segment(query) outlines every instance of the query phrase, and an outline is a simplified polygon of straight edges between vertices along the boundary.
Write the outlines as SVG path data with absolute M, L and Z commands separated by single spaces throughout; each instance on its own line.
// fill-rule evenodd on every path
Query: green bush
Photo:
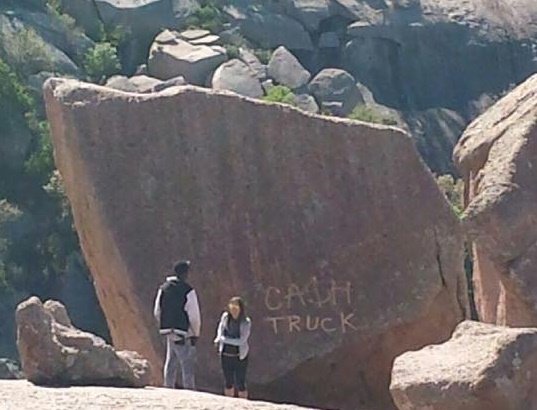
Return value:
M 263 98 L 264 101 L 287 104 L 291 105 L 296 106 L 295 95 L 290 88 L 282 85 L 278 85 L 270 88 L 267 93 Z
M 372 123 L 387 125 L 397 125 L 397 121 L 392 118 L 384 117 L 379 113 L 372 108 L 365 105 L 365 104 L 361 104 L 356 106 L 348 117 L 350 119 L 355 120 Z
M 4 48 L 6 51 L 6 58 L 16 71 L 24 75 L 34 74 L 40 71 L 54 71 L 54 63 L 48 51 L 48 47 L 44 40 L 39 36 L 33 28 L 23 28 L 13 35 L 7 35 L 3 36 L 2 40 L 5 44 Z
M 259 49 L 255 49 L 254 52 L 255 56 L 259 59 L 261 63 L 266 65 L 267 64 L 269 63 L 272 53 L 272 51 L 271 50 Z
M 103 43 L 98 43 L 86 53 L 84 60 L 84 68 L 89 78 L 94 82 L 103 83 L 106 78 L 112 75 L 120 73 L 121 65 L 117 52 L 117 48 L 109 42 L 101 42 Z
M 187 20 L 187 26 L 190 28 L 199 28 L 211 31 L 213 33 L 218 33 L 222 31 L 227 20 L 223 14 L 214 2 L 207 2 L 194 11 L 194 13 Z
M 235 45 L 228 44 L 224 45 L 224 47 L 226 50 L 227 55 L 229 59 L 238 59 L 240 56 L 240 52 L 239 47 L 238 47 Z
M 436 177 L 437 184 L 451 205 L 455 213 L 458 217 L 462 216 L 464 209 L 464 182 L 460 179 L 456 179 L 451 175 L 447 174 Z

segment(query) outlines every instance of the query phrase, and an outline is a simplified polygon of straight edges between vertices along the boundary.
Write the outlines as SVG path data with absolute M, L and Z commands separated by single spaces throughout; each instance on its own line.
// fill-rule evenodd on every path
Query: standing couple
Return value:
M 197 295 L 195 291 L 187 282 L 190 266 L 190 261 L 179 261 L 174 266 L 172 275 L 167 277 L 164 283 L 159 287 L 154 306 L 154 316 L 159 321 L 160 333 L 166 337 L 166 357 L 164 367 L 164 387 L 175 388 L 178 368 L 181 367 L 183 385 L 185 389 L 195 390 L 196 343 L 200 335 L 201 325 L 201 315 Z M 249 347 L 248 342 L 251 329 L 251 320 L 246 314 L 243 300 L 239 297 L 233 297 L 229 302 L 226 309 L 220 318 L 214 342 L 217 346 L 225 381 L 225 396 L 234 397 L 236 392 L 239 398 L 247 398 L 246 377 Z

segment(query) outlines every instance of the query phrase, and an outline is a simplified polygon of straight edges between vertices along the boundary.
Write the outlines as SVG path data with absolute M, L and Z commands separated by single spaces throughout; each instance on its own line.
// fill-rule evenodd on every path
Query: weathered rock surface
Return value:
M 474 244 L 474 281 L 477 307 L 481 319 L 487 322 L 516 326 L 537 326 L 537 277 L 535 273 L 537 266 L 537 187 L 535 183 L 537 179 L 537 75 L 529 79 L 498 102 L 470 125 L 461 138 L 454 152 L 454 159 L 466 181 L 467 207 L 462 220 Z
M 333 68 L 328 68 L 322 70 L 313 78 L 308 86 L 309 90 L 316 98 L 319 104 L 336 102 L 341 104 L 341 109 L 332 114 L 343 116 L 347 116 L 357 104 L 365 102 L 364 101 L 356 84 L 354 77 L 344 70 Z
M 299 21 L 311 32 L 317 31 L 322 20 L 330 17 L 329 2 L 328 0 L 286 0 L 287 14 Z
M 149 75 L 163 80 L 167 80 L 175 77 L 182 76 L 188 83 L 198 85 L 204 85 L 211 74 L 218 66 L 227 60 L 226 50 L 221 47 L 201 45 L 193 45 L 185 41 L 178 38 L 175 34 L 167 30 L 158 35 L 151 47 L 148 63 L 148 71 Z
M 528 410 L 537 408 L 537 395 L 535 388 L 537 381 L 537 328 L 508 328 L 475 322 L 467 321 L 460 324 L 449 341 L 439 345 L 428 346 L 418 351 L 404 353 L 395 360 L 392 374 L 391 393 L 399 410 Z
M 297 107 L 303 110 L 304 111 L 313 113 L 317 113 L 319 112 L 319 108 L 317 103 L 316 102 L 314 97 L 308 94 L 299 94 L 295 96 L 294 101 Z
M 239 50 L 239 56 L 240 60 L 246 64 L 255 72 L 256 76 L 260 81 L 264 81 L 267 77 L 267 67 L 263 64 L 260 61 L 254 53 L 249 50 L 245 48 L 241 47 Z
M 158 79 L 144 75 L 137 75 L 129 78 L 124 76 L 117 75 L 110 77 L 106 83 L 106 86 L 123 91 L 130 92 L 136 92 L 143 93 L 152 92 L 168 87 L 163 87 L 164 82 Z
M 280 46 L 273 53 L 268 64 L 267 71 L 269 76 L 280 84 L 288 87 L 292 89 L 296 89 L 306 85 L 312 75 L 303 67 L 295 56 L 288 50 L 284 47 Z
M 385 1 L 367 2 L 355 0 L 337 0 L 338 3 L 349 3 L 347 9 L 355 9 L 357 22 L 348 32 L 354 38 L 346 44 L 346 61 L 344 67 L 360 81 L 370 88 L 381 103 L 404 110 L 410 108 L 421 110 L 433 107 L 442 107 L 461 110 L 470 101 L 478 98 L 483 93 L 497 94 L 508 88 L 510 84 L 518 83 L 537 70 L 536 50 L 537 22 L 537 2 L 530 0 L 505 0 L 494 2 L 479 0 L 440 0 L 392 1 L 390 8 Z M 375 21 L 366 16 L 368 4 L 372 5 L 380 19 Z
M 270 49 L 283 46 L 291 50 L 313 50 L 313 45 L 309 34 L 301 24 L 295 20 L 284 15 L 266 12 L 254 12 L 248 14 L 240 23 L 240 28 L 243 35 L 249 40 L 266 49 Z
M 157 369 L 163 361 L 162 345 L 150 310 L 156 289 L 174 260 L 185 255 L 193 260 L 192 284 L 197 287 L 206 324 L 199 345 L 199 386 L 220 391 L 220 371 L 211 342 L 212 326 L 229 296 L 244 295 L 255 323 L 251 341 L 250 389 L 255 396 L 331 408 L 387 410 L 393 408 L 388 389 L 392 359 L 402 352 L 447 339 L 456 324 L 465 317 L 466 305 L 462 242 L 457 220 L 407 135 L 396 129 L 310 115 L 295 109 L 195 87 L 176 88 L 157 94 L 129 94 L 71 80 L 49 80 L 45 88 L 48 116 L 51 122 L 57 164 L 63 175 L 79 236 L 117 347 L 141 351 Z
M 49 300 L 44 304 L 36 297 L 32 297 L 18 305 L 16 313 L 17 331 L 17 344 L 23 370 L 28 380 L 39 385 L 96 385 L 134 387 L 142 387 L 148 384 L 150 376 L 149 363 L 135 352 L 127 351 L 116 351 L 99 337 L 75 328 L 72 324 L 65 308 L 61 303 Z
M 91 407 L 102 409 L 158 409 L 191 410 L 299 410 L 305 408 L 289 405 L 281 405 L 258 401 L 249 401 L 192 391 L 155 388 L 133 389 L 91 386 L 87 387 L 56 388 L 52 389 L 33 385 L 25 381 L 0 381 L 0 409 L 34 410 L 38 408 L 45 409 L 51 409 L 51 403 L 55 404 L 53 410 L 71 410 Z
M 232 59 L 224 63 L 219 67 L 216 70 L 212 78 L 212 88 L 218 90 L 228 90 L 247 97 L 258 98 L 264 95 L 261 84 L 254 71 L 249 68 L 250 67 L 240 60 L 236 59 Z
M 0 361 L 0 380 L 4 380 L 21 379 L 23 378 L 23 374 L 20 369 L 19 365 L 15 361 L 8 359 L 2 358 Z

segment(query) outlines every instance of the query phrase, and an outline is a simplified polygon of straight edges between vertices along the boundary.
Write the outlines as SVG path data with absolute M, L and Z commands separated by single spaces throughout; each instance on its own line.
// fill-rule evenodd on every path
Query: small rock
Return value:
M 184 78 L 185 77 L 180 76 L 161 82 L 159 84 L 155 85 L 152 91 L 155 92 L 159 92 L 170 87 L 186 85 L 187 83 Z
M 196 39 L 190 41 L 191 44 L 198 45 L 214 45 L 220 42 L 220 37 L 217 35 L 211 35 L 213 34 Z
M 295 56 L 284 47 L 281 46 L 276 49 L 272 55 L 268 65 L 268 75 L 278 83 L 286 86 L 292 89 L 296 89 L 306 85 L 312 75 L 303 67 Z
M 239 50 L 239 59 L 249 66 L 255 73 L 257 78 L 261 81 L 265 80 L 267 76 L 267 67 L 263 64 L 260 61 L 254 53 L 247 49 L 242 46 Z
M 329 106 L 336 107 L 330 103 L 337 103 L 337 114 L 334 115 L 347 116 L 357 104 L 364 102 L 361 93 L 357 87 L 354 77 L 344 70 L 333 68 L 328 68 L 322 70 L 313 78 L 308 87 L 310 91 L 325 109 Z
M 254 71 L 249 68 L 245 63 L 237 59 L 233 59 L 224 63 L 216 69 L 212 79 L 212 88 L 216 89 L 233 91 L 238 94 L 254 98 L 260 98 L 263 94 L 263 90 L 261 84 Z
M 317 113 L 319 112 L 319 108 L 313 96 L 306 94 L 299 94 L 295 96 L 295 102 L 296 106 L 304 111 L 313 113 Z
M 7 380 L 19 379 L 23 379 L 24 376 L 19 367 L 18 363 L 10 359 L 2 358 L 0 361 L 0 379 Z
M 183 31 L 179 33 L 179 38 L 183 39 L 183 40 L 191 42 L 193 40 L 199 39 L 208 36 L 212 34 L 209 30 L 197 29 L 191 29 L 189 30 Z
M 32 297 L 18 305 L 16 312 L 17 334 L 17 345 L 24 372 L 29 381 L 39 385 L 103 385 L 123 387 L 142 387 L 148 385 L 150 375 L 149 362 L 134 352 L 116 351 L 102 339 L 92 334 L 79 330 L 73 326 L 64 306 L 58 302 L 48 301 L 44 304 L 36 297 Z
M 162 44 L 155 41 L 151 48 L 148 63 L 148 71 L 149 75 L 162 80 L 167 80 L 175 77 L 182 76 L 188 83 L 198 85 L 204 85 L 206 80 L 213 71 L 228 58 L 225 49 L 219 46 L 193 45 L 178 38 L 175 44 Z

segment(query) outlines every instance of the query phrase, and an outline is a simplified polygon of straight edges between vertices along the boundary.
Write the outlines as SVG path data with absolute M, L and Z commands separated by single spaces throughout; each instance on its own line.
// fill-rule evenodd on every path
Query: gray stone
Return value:
M 109 78 L 105 84 L 105 86 L 119 90 L 127 92 L 137 92 L 136 86 L 130 82 L 128 77 L 120 75 L 116 75 Z
M 162 84 L 162 81 L 158 79 L 145 75 L 137 75 L 129 78 L 129 82 L 134 85 L 137 91 L 142 93 L 151 92 L 157 87 Z
M 317 113 L 319 112 L 319 108 L 316 102 L 314 97 L 308 94 L 299 94 L 295 96 L 294 101 L 297 107 L 303 110 L 304 111 L 313 113 Z
M 287 9 L 286 11 L 289 16 L 294 18 L 303 24 L 307 30 L 313 32 L 318 30 L 320 22 L 330 16 L 329 5 L 329 0 L 287 0 Z
M 73 327 L 65 308 L 58 302 L 49 301 L 44 304 L 35 296 L 19 304 L 16 311 L 17 333 L 17 345 L 24 372 L 28 380 L 39 385 L 100 385 L 130 387 L 142 387 L 148 384 L 150 375 L 148 362 L 135 352 L 116 351 L 101 338 Z
M 208 35 L 201 38 L 190 40 L 190 43 L 194 45 L 214 45 L 219 43 L 220 42 L 220 38 L 218 35 L 214 35 L 210 34 L 212 35 Z
M 178 76 L 155 85 L 153 89 L 153 92 L 158 92 L 170 87 L 177 86 L 182 86 L 187 84 L 183 76 Z
M 148 63 L 148 72 L 151 76 L 159 79 L 166 80 L 179 76 L 183 76 L 188 83 L 198 85 L 205 85 L 206 80 L 211 73 L 221 64 L 228 59 L 224 48 L 215 46 L 211 47 L 203 45 L 199 46 L 193 45 L 183 40 L 178 39 L 174 44 L 160 44 L 155 42 L 151 48 Z
M 2 358 L 0 361 L 0 380 L 6 380 L 23 379 L 24 376 L 19 367 L 18 363 L 13 360 Z
M 284 47 L 281 46 L 276 49 L 272 55 L 268 65 L 268 75 L 278 83 L 286 86 L 292 89 L 296 89 L 306 85 L 312 75 L 303 67 L 295 56 Z
M 267 79 L 262 82 L 263 91 L 264 89 L 265 93 L 268 93 L 271 88 L 274 87 L 274 83 L 272 79 Z
M 263 96 L 263 90 L 261 84 L 254 71 L 249 68 L 245 63 L 237 59 L 233 59 L 224 63 L 216 69 L 212 79 L 212 88 L 216 89 L 233 91 L 238 94 L 254 98 L 258 98 Z
M 240 22 L 241 33 L 249 40 L 257 44 L 262 48 L 269 49 L 275 48 L 282 45 L 291 50 L 312 50 L 313 46 L 309 34 L 300 23 L 286 16 L 273 13 L 261 13 L 255 12 L 248 15 L 245 19 Z
M 309 90 L 322 105 L 323 107 L 327 107 L 326 103 L 339 103 L 337 111 L 339 115 L 345 116 L 349 114 L 356 105 L 364 102 L 360 92 L 357 87 L 354 77 L 344 70 L 332 68 L 328 68 L 321 71 L 313 78 L 308 86 Z
M 340 46 L 340 41 L 338 36 L 337 33 L 333 32 L 325 32 L 323 33 L 322 33 L 319 39 L 318 46 L 320 48 L 339 48 Z
M 246 48 L 242 47 L 239 50 L 239 59 L 249 66 L 251 70 L 255 72 L 257 78 L 261 81 L 265 80 L 267 76 L 267 67 L 263 64 L 260 61 L 254 53 Z
M 207 36 L 211 34 L 212 33 L 208 30 L 198 29 L 188 29 L 190 30 L 186 30 L 179 33 L 179 38 L 184 39 L 182 40 L 189 41 L 199 39 Z

